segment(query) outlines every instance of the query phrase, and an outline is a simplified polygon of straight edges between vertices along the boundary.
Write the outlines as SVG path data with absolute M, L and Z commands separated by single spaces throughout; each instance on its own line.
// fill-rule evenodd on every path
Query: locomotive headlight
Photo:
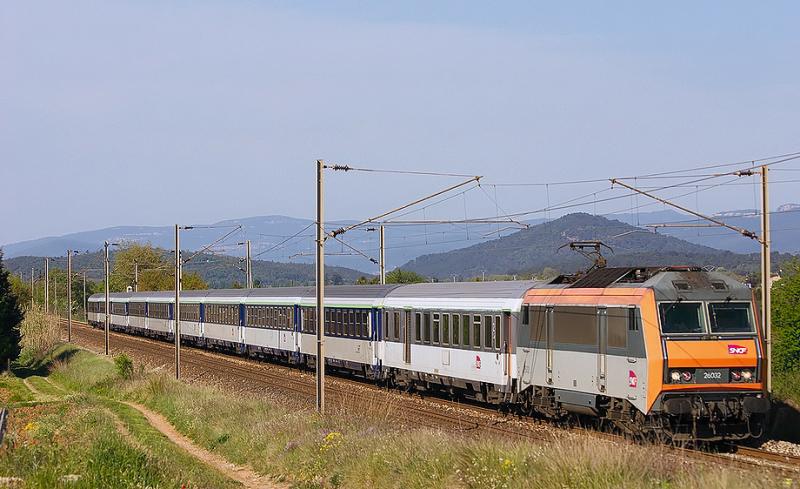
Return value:
M 672 381 L 675 382 L 679 382 L 681 377 L 680 374 L 680 372 L 676 371 L 672 371 L 670 375 Z
M 744 370 L 741 374 L 745 381 L 750 381 L 752 378 L 752 372 L 748 370 Z
M 731 371 L 731 377 L 733 381 L 737 382 L 741 380 L 744 374 L 737 371 Z
M 691 372 L 689 371 L 684 371 L 681 373 L 681 377 L 684 382 L 689 382 L 692 380 L 693 376 Z

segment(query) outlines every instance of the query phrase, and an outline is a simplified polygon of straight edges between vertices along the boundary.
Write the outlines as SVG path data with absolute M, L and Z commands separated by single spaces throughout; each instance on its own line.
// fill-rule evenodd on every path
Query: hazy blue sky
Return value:
M 800 151 L 800 34 L 797 29 L 800 9 L 798 2 L 569 2 L 436 2 L 78 1 L 25 1 L 0 4 L 0 163 L 3 203 L 0 213 L 0 243 L 120 224 L 172 224 L 271 214 L 313 217 L 316 158 L 368 167 L 436 170 L 485 175 L 487 183 L 540 182 L 637 174 Z M 343 174 L 328 175 L 328 218 L 363 218 L 449 183 L 453 179 Z M 545 190 L 535 187 L 497 187 L 499 207 L 492 202 L 493 186 L 470 192 L 454 207 L 428 211 L 440 217 L 469 215 L 537 209 L 548 202 Z M 732 187 L 685 199 L 705 211 L 753 206 L 753 191 L 747 187 Z M 549 189 L 551 203 L 609 187 L 604 184 Z M 800 200 L 800 184 L 787 183 L 774 186 L 774 204 Z M 601 205 L 602 211 L 624 210 L 629 201 Z

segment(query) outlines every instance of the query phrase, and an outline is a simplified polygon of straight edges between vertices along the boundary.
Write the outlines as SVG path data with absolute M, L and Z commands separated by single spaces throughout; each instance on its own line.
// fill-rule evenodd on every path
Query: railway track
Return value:
M 328 377 L 326 385 L 326 400 L 330 413 L 338 412 L 383 418 L 389 422 L 411 427 L 425 427 L 470 436 L 495 435 L 503 438 L 547 442 L 566 436 L 589 436 L 612 443 L 628 443 L 623 437 L 591 430 L 573 428 L 565 429 L 555 427 L 552 423 L 511 415 L 504 415 L 491 408 L 434 397 L 422 397 L 387 390 L 365 382 L 342 377 Z M 246 391 L 273 394 L 277 392 L 295 407 L 300 401 L 313 405 L 316 393 L 313 375 L 289 366 L 246 359 L 186 346 L 182 347 L 182 368 L 185 378 L 194 381 L 210 377 L 231 387 Z M 777 453 L 750 447 L 732 446 L 730 454 L 659 446 L 665 453 L 703 463 L 748 469 L 773 469 L 793 478 L 800 478 L 800 457 Z M 112 351 L 123 351 L 146 357 L 149 363 L 171 369 L 174 351 L 172 344 L 153 339 L 112 332 Z M 73 340 L 82 345 L 99 351 L 104 347 L 102 333 L 81 322 L 73 321 Z

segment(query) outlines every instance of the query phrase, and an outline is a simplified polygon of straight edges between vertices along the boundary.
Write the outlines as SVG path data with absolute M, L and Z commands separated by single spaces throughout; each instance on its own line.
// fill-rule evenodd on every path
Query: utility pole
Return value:
M 253 288 L 253 277 L 251 255 L 251 241 L 246 239 L 246 288 L 251 289 Z
M 762 217 L 761 221 L 762 231 L 761 243 L 762 247 L 762 265 L 761 269 L 762 277 L 761 297 L 762 301 L 762 325 L 765 341 L 767 361 L 766 376 L 766 388 L 768 393 L 772 393 L 772 348 L 771 313 L 771 238 L 769 208 L 768 177 L 768 166 L 763 164 L 761 168 L 762 186 Z
M 383 224 L 381 224 L 379 230 L 379 238 L 380 248 L 379 257 L 380 265 L 379 263 L 380 271 L 380 284 L 385 285 L 386 283 L 385 260 L 385 228 Z
M 68 311 L 67 336 L 67 341 L 71 343 L 72 319 L 72 250 L 67 250 L 67 307 Z
M 316 366 L 316 409 L 319 414 L 324 414 L 324 389 L 325 367 L 324 342 L 324 287 L 325 283 L 324 262 L 324 248 L 325 236 L 324 232 L 323 177 L 325 165 L 323 160 L 317 160 L 317 229 L 316 264 L 316 327 L 317 331 Z
M 138 270 L 138 261 L 134 261 L 134 292 L 138 292 L 138 286 L 139 280 L 138 275 L 139 277 Z
M 88 305 L 87 303 L 86 288 L 86 272 L 84 269 L 83 274 L 83 303 L 84 317 L 84 321 L 88 322 L 88 313 L 87 309 Z
M 45 258 L 45 283 L 44 306 L 44 311 L 46 315 L 49 311 L 49 258 Z
M 109 293 L 110 295 L 109 251 L 110 243 L 106 240 L 104 243 L 104 264 L 105 286 L 105 298 L 104 309 L 105 313 L 104 330 L 104 337 L 105 355 L 109 355 L 110 351 L 109 346 L 110 318 L 110 300 Z
M 176 223 L 175 228 L 175 289 L 174 318 L 175 359 L 175 371 L 176 379 L 180 380 L 181 373 L 180 372 L 180 301 L 181 281 L 182 267 L 180 253 L 180 227 Z

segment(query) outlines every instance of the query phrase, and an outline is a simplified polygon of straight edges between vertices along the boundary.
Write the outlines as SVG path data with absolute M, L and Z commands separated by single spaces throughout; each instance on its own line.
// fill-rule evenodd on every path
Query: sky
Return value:
M 214 222 L 239 217 L 280 214 L 311 219 L 315 211 L 316 160 L 367 168 L 432 171 L 483 176 L 483 186 L 414 217 L 455 219 L 535 210 L 584 195 L 595 195 L 581 210 L 592 212 L 626 211 L 644 202 L 631 199 L 596 202 L 621 192 L 604 183 L 558 186 L 498 186 L 638 175 L 735 162 L 800 151 L 800 62 L 799 4 L 795 2 L 421 2 L 110 1 L 29 1 L 0 3 L 0 185 L 4 202 L 0 214 L 0 244 L 109 226 Z M 328 172 L 325 177 L 326 219 L 363 219 L 463 180 L 455 177 Z M 756 194 L 748 185 L 710 188 L 678 200 L 704 212 L 753 207 Z M 800 201 L 800 172 L 774 173 L 773 204 Z M 636 180 L 643 187 L 676 182 Z M 800 169 L 800 160 L 784 163 L 781 168 Z

